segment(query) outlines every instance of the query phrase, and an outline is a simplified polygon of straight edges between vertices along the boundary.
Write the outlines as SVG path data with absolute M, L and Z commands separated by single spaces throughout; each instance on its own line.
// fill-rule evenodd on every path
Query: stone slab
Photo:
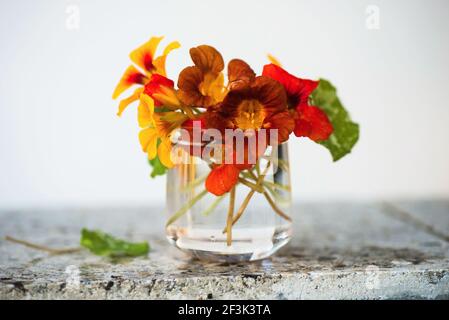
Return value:
M 289 246 L 272 258 L 258 262 L 237 264 L 207 263 L 191 259 L 169 245 L 163 235 L 164 216 L 161 208 L 91 208 L 0 211 L 0 299 L 402 299 L 406 298 L 425 299 L 449 299 L 449 241 L 414 223 L 393 216 L 384 203 L 311 203 L 294 206 L 294 237 Z M 82 227 L 97 228 L 131 240 L 148 240 L 153 248 L 148 257 L 117 261 L 95 256 L 86 251 L 65 255 L 54 256 L 5 241 L 6 235 L 54 247 L 78 246 L 79 232 Z M 430 218 L 422 223 L 437 223 L 442 234 L 449 234 L 443 226 L 449 224 L 449 215 L 444 208 L 449 208 L 449 201 L 441 201 L 435 204 L 431 201 L 419 202 L 400 202 L 392 204 L 407 212 L 411 208 Z M 423 218 L 413 212 L 417 220 Z

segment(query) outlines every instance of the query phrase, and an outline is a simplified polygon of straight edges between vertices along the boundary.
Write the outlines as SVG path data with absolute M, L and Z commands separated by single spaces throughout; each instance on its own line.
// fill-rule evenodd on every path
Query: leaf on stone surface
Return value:
M 350 152 L 357 141 L 359 137 L 359 125 L 351 120 L 349 114 L 340 101 L 337 95 L 336 89 L 328 80 L 320 79 L 318 87 L 311 93 L 311 105 L 317 106 L 326 113 L 333 126 L 334 130 L 330 137 L 326 140 L 319 143 L 326 147 L 330 152 L 335 162 Z
M 80 245 L 88 249 L 93 253 L 100 256 L 119 257 L 133 257 L 147 255 L 150 249 L 148 242 L 132 243 L 114 237 L 108 234 L 98 230 L 89 230 L 84 227 L 81 231 L 81 236 Z

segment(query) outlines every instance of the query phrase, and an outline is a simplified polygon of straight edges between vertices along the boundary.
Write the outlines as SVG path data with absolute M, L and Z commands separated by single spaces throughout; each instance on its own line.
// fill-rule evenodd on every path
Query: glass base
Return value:
M 291 238 L 291 226 L 282 228 L 249 228 L 233 229 L 232 246 L 228 246 L 226 240 L 226 234 L 223 234 L 222 229 L 202 229 L 188 230 L 178 227 L 170 227 L 167 231 L 167 237 L 170 243 L 179 249 L 198 259 L 219 262 L 227 262 L 232 263 L 236 262 L 261 260 L 272 255 L 283 246 L 288 243 Z

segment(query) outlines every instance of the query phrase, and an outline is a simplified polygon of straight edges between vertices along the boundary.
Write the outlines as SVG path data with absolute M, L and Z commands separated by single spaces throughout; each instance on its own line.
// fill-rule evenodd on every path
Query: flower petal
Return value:
M 295 123 L 294 119 L 288 110 L 283 111 L 273 115 L 267 119 L 264 124 L 264 128 L 267 129 L 268 134 L 266 142 L 269 143 L 270 141 L 270 136 L 271 129 L 277 129 L 278 143 L 284 142 L 288 140 L 289 136 L 295 128 Z
M 251 128 L 257 130 L 261 128 L 265 119 L 276 113 L 287 110 L 286 96 L 285 91 L 281 84 L 271 78 L 259 76 L 252 82 L 250 86 L 240 86 L 236 89 L 230 91 L 225 98 L 221 106 L 221 114 L 232 120 L 237 127 L 244 130 Z
M 180 47 L 180 43 L 176 41 L 174 41 L 169 44 L 168 44 L 164 50 L 163 55 L 160 56 L 155 59 L 154 58 L 153 64 L 156 70 L 156 73 L 166 76 L 166 69 L 165 67 L 166 59 L 168 55 L 171 51 Z
M 325 140 L 329 138 L 333 131 L 333 127 L 326 114 L 326 113 L 319 108 L 315 106 L 311 106 L 304 104 L 298 106 L 297 111 L 298 118 L 296 121 L 296 125 L 294 131 L 295 135 L 299 137 L 308 137 L 314 141 L 321 141 Z
M 224 77 L 223 73 L 215 74 L 210 72 L 204 75 L 203 82 L 200 84 L 199 89 L 202 95 L 205 96 L 210 97 L 212 101 L 212 105 L 222 101 L 226 93 L 224 89 Z M 209 107 L 210 105 L 205 106 Z
M 158 132 L 158 135 L 162 138 L 168 138 L 172 131 L 180 127 L 189 117 L 183 113 L 179 112 L 159 112 L 153 114 L 154 124 Z
M 231 90 L 236 87 L 243 84 L 252 82 L 255 78 L 255 73 L 247 63 L 242 60 L 238 59 L 232 59 L 228 64 L 228 76 L 229 84 L 228 86 Z
M 270 62 L 271 63 L 275 65 L 280 67 L 282 66 L 280 62 L 277 58 L 270 54 L 268 54 L 267 57 Z
M 123 92 L 134 84 L 144 84 L 147 80 L 146 76 L 141 73 L 134 66 L 130 65 L 125 71 L 119 82 L 114 90 L 112 98 L 115 99 Z
M 221 72 L 224 68 L 224 62 L 222 57 L 220 53 L 214 48 L 210 46 L 206 45 L 201 45 L 190 49 L 190 55 L 194 63 L 203 73 L 212 72 L 217 73 Z
M 135 101 L 139 99 L 140 96 L 143 91 L 143 88 L 137 88 L 132 95 L 120 101 L 119 107 L 118 110 L 117 115 L 120 116 L 127 107 L 130 104 Z
M 159 93 L 153 93 L 153 97 L 157 103 L 157 106 L 162 106 L 166 107 L 171 110 L 175 110 L 180 108 L 181 104 L 179 100 L 175 90 L 167 87 L 162 87 Z
M 180 100 L 185 104 L 189 106 L 194 106 L 205 107 L 210 106 L 214 104 L 214 98 L 212 97 L 203 95 L 200 91 L 200 86 L 203 82 L 204 76 L 202 72 L 198 67 L 194 66 L 190 66 L 183 69 L 180 74 L 178 80 L 178 89 L 179 87 L 178 95 Z
M 157 153 L 157 142 L 158 138 L 156 130 L 153 128 L 148 128 L 141 130 L 139 133 L 139 140 L 143 151 L 147 153 L 150 160 L 155 158 Z
M 171 51 L 175 49 L 180 48 L 181 45 L 180 44 L 178 41 L 174 41 L 170 43 L 165 47 L 163 54 L 165 56 L 167 56 Z
M 167 139 L 162 139 L 158 147 L 157 153 L 160 160 L 163 165 L 168 168 L 172 168 L 174 164 L 171 160 L 171 151 L 172 147 L 171 142 L 169 138 L 165 138 Z
M 159 87 L 163 86 L 173 88 L 174 86 L 174 82 L 166 77 L 162 75 L 158 74 L 153 74 L 150 79 L 150 80 L 145 87 L 146 91 L 146 93 L 150 95 L 155 92 L 156 92 Z
M 217 106 L 213 106 L 208 108 L 204 114 L 204 123 L 206 128 L 210 128 L 219 130 L 223 133 L 226 128 L 233 128 L 235 127 L 232 121 L 232 118 L 228 113 L 225 117 L 220 111 L 222 106 L 218 105 Z
M 140 103 L 138 107 L 138 123 L 140 127 L 144 128 L 154 124 L 154 118 L 153 120 L 154 110 L 154 100 L 149 96 L 145 94 L 142 94 L 140 99 Z
M 155 53 L 158 46 L 163 37 L 152 37 L 151 39 L 141 46 L 130 53 L 130 59 L 137 65 L 148 72 L 153 72 L 154 68 L 153 62 Z
M 224 66 L 224 62 L 220 53 L 212 47 L 205 45 L 190 49 L 190 54 L 195 66 L 184 68 L 181 72 L 178 79 L 179 97 L 182 102 L 188 106 L 207 107 L 211 106 L 223 100 L 225 92 L 224 87 L 224 77 L 222 73 Z
M 268 77 L 260 76 L 255 78 L 255 79 L 251 86 L 252 95 L 257 98 L 264 107 L 267 116 L 282 110 L 286 109 L 287 105 L 287 99 L 285 91 L 283 87 L 276 81 Z
M 159 74 L 152 74 L 149 82 L 145 86 L 144 93 L 152 97 L 155 101 L 155 106 L 157 107 L 162 105 L 169 104 L 168 106 L 171 106 L 171 104 L 175 104 L 175 106 L 179 106 L 179 102 L 176 97 L 176 95 L 173 89 L 174 85 L 173 81 Z
M 214 168 L 209 174 L 205 182 L 205 188 L 211 193 L 217 196 L 223 195 L 225 193 L 231 190 L 232 188 L 238 181 L 240 170 L 233 165 L 229 164 L 223 164 Z
M 279 66 L 273 64 L 269 64 L 264 66 L 263 71 L 263 75 L 271 78 L 281 83 L 284 87 L 286 91 L 288 98 L 289 107 L 294 108 L 301 104 L 307 103 L 309 96 L 313 90 L 317 87 L 319 82 L 311 80 L 303 79 L 296 77 L 292 75 Z

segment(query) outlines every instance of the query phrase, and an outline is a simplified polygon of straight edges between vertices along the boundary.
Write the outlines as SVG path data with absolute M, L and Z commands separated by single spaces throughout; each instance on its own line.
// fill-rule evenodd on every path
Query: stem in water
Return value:
M 252 189 L 247 195 L 244 200 L 239 209 L 237 213 L 233 219 L 232 224 L 233 225 L 238 221 L 243 214 L 250 201 L 256 190 L 257 189 Z M 266 168 L 264 170 L 258 177 L 257 180 L 255 188 L 256 187 L 257 188 L 262 185 L 264 179 L 267 173 L 270 166 L 270 162 L 267 162 Z M 223 233 L 227 233 L 227 228 L 223 229 Z
M 292 221 L 290 217 L 277 207 L 277 206 L 273 200 L 270 196 L 267 191 L 264 191 L 263 194 L 272 208 L 275 212 L 276 213 L 283 218 L 288 221 Z
M 235 186 L 231 189 L 230 194 L 230 200 L 227 218 L 227 224 L 226 228 L 227 236 L 227 246 L 231 246 L 232 242 L 232 225 L 234 208 L 235 200 Z

